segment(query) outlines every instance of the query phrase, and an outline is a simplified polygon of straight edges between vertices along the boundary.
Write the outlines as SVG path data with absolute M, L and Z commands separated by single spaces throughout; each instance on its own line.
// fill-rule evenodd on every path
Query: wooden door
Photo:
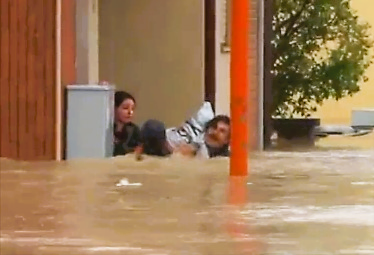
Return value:
M 0 0 L 0 145 L 0 156 L 9 158 L 27 160 L 46 160 L 55 158 L 55 147 L 56 138 L 55 133 L 56 113 L 56 35 L 56 2 L 52 0 Z

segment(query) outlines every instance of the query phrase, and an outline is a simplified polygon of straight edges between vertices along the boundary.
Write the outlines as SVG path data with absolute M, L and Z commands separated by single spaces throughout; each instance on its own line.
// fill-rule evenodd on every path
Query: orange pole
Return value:
M 250 203 L 250 190 L 247 185 L 247 176 L 230 176 L 228 186 L 228 203 L 231 207 L 228 208 L 227 217 L 226 229 L 229 235 L 233 238 L 242 238 L 248 235 L 256 236 L 254 230 L 251 226 L 251 224 L 240 215 L 240 210 L 242 210 L 245 205 Z M 238 242 L 236 248 L 234 252 L 238 254 L 262 254 L 264 251 L 264 247 L 263 243 L 259 240 L 254 239 L 242 242 Z
M 231 129 L 231 147 L 230 170 L 230 175 L 235 176 L 244 176 L 248 175 L 248 131 L 248 109 L 249 73 L 249 63 L 248 59 L 249 55 L 249 24 L 250 20 L 249 9 L 250 7 L 249 0 L 232 0 L 231 31 L 231 57 L 230 70 L 231 82 L 230 91 L 231 95 L 230 102 L 232 126 Z

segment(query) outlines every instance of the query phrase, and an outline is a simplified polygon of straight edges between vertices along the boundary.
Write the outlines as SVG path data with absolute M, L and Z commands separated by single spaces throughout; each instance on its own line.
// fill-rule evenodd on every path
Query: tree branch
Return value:
M 305 9 L 308 3 L 309 5 L 310 1 L 311 0 L 306 0 L 300 10 L 293 16 L 288 19 L 287 19 L 282 22 L 277 26 L 276 26 L 275 30 L 276 34 L 278 32 L 280 33 L 281 28 L 285 26 L 290 23 L 289 27 L 292 27 L 297 20 Z
M 304 19 L 304 21 L 300 23 L 296 26 L 291 27 L 287 34 L 284 35 L 284 37 L 288 37 L 290 36 L 301 27 L 303 27 L 305 25 L 306 21 Z M 336 15 L 335 17 L 326 24 L 326 26 L 332 26 L 338 18 Z
M 299 28 L 301 24 L 295 27 L 296 22 L 298 21 L 302 14 L 305 10 L 308 5 L 309 4 L 313 1 L 311 0 L 305 0 L 302 6 L 298 12 L 295 15 L 288 19 L 284 21 L 279 25 L 275 31 L 275 33 L 279 33 L 283 38 L 288 36 Z M 280 31 L 277 31 L 277 29 L 280 30 L 283 26 L 287 25 L 288 24 L 287 28 L 284 34 L 282 36 Z M 280 57 L 281 53 L 282 52 L 275 52 L 274 55 L 274 61 Z M 280 40 L 285 42 L 285 40 L 284 39 Z
M 305 0 L 303 5 L 299 11 L 292 17 L 289 20 L 289 24 L 285 32 L 284 36 L 286 36 L 290 35 L 291 32 L 294 31 L 294 26 L 298 20 L 301 16 L 301 15 L 305 10 L 307 6 L 307 5 L 311 3 L 311 0 Z
M 302 14 L 305 10 L 308 5 L 309 4 L 313 1 L 311 0 L 305 0 L 302 6 L 298 12 L 293 16 L 289 19 L 285 21 L 279 26 L 280 27 L 279 30 L 282 26 L 281 25 L 283 24 L 287 24 L 288 22 L 288 26 L 285 32 L 282 36 L 284 38 L 289 36 L 293 33 L 303 25 L 303 23 L 302 23 L 297 26 L 295 26 L 296 22 L 298 21 Z M 282 52 L 275 52 L 274 55 L 274 61 L 280 57 L 281 53 Z M 288 43 L 287 41 L 283 39 L 282 41 L 285 41 L 283 42 Z

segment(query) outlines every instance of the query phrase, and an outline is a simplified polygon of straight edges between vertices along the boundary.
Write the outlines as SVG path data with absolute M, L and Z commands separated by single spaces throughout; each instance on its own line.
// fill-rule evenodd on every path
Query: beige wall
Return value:
M 155 118 L 165 121 L 167 125 L 176 125 L 180 123 L 197 109 L 203 101 L 204 95 L 204 38 L 203 1 L 199 0 L 100 0 L 99 23 L 99 74 L 100 80 L 106 80 L 115 83 L 118 89 L 125 90 L 131 93 L 136 97 L 138 104 L 136 121 L 141 122 L 149 118 Z
M 98 82 L 99 74 L 98 51 L 99 35 L 98 31 L 99 13 L 99 4 L 98 0 L 78 0 L 76 3 L 76 51 L 77 54 L 76 59 L 76 65 L 77 73 L 76 82 L 79 84 L 94 84 Z
M 361 91 L 356 94 L 352 97 L 348 97 L 343 99 L 339 101 L 331 100 L 325 102 L 315 115 L 315 116 L 320 117 L 323 124 L 351 124 L 351 110 L 359 108 L 374 108 L 374 65 L 371 65 L 367 71 L 366 75 L 369 77 L 369 81 L 361 85 Z M 358 13 L 362 20 L 369 22 L 372 27 L 371 30 L 374 36 L 374 16 L 372 12 L 374 8 L 374 0 L 352 0 L 351 2 L 352 6 Z
M 252 27 L 251 27 L 249 32 L 250 40 L 250 52 L 249 67 L 250 71 L 249 96 L 249 131 L 250 147 L 253 149 L 262 149 L 262 106 L 261 93 L 262 87 L 262 82 L 259 75 L 260 68 L 259 67 L 263 63 L 258 59 L 262 56 L 262 52 L 258 48 L 263 46 L 258 34 L 261 22 L 257 19 L 260 8 L 258 0 L 249 0 L 251 4 L 250 14 Z M 225 114 L 230 115 L 230 52 L 221 52 L 221 44 L 224 40 L 225 36 L 226 16 L 226 0 L 216 0 L 216 87 L 216 110 L 218 114 Z
M 216 112 L 219 114 L 230 114 L 230 52 L 224 53 L 221 52 L 221 43 L 223 43 L 225 35 L 226 19 L 226 0 L 216 0 Z

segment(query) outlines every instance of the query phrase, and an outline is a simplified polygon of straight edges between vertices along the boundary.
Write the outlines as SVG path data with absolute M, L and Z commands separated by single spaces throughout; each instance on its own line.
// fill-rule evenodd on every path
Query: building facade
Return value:
M 0 71 L 1 87 L 1 128 L 0 133 L 1 145 L 0 156 L 25 160 L 58 160 L 64 158 L 65 126 L 65 89 L 68 84 L 95 84 L 103 80 L 115 84 L 117 88 L 134 94 L 137 100 L 136 122 L 140 123 L 149 118 L 156 118 L 164 121 L 169 127 L 180 124 L 197 110 L 204 100 L 209 100 L 214 104 L 217 114 L 230 114 L 230 48 L 229 41 L 230 25 L 229 12 L 230 0 L 120 0 L 59 0 L 53 1 L 1 0 L 1 67 Z M 251 24 L 250 37 L 250 59 L 249 132 L 251 149 L 259 149 L 262 145 L 262 53 L 263 45 L 262 34 L 263 8 L 258 0 L 251 0 L 250 20 Z

